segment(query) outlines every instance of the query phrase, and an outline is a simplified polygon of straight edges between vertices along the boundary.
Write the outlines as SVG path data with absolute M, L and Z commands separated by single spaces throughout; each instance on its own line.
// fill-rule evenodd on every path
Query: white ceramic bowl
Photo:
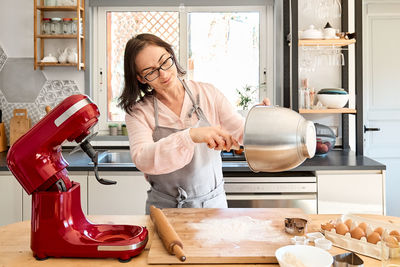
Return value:
M 318 99 L 323 105 L 328 107 L 329 108 L 343 108 L 347 103 L 349 99 L 349 95 L 347 93 L 346 95 L 342 94 L 317 94 L 317 97 Z
M 313 246 L 301 245 L 290 245 L 279 248 L 277 251 L 276 249 L 275 255 L 281 267 L 305 266 L 310 267 L 330 267 L 333 262 L 333 257 L 326 251 L 322 249 Z M 294 258 L 302 263 L 304 265 L 298 264 L 290 264 L 290 260 L 294 260 Z

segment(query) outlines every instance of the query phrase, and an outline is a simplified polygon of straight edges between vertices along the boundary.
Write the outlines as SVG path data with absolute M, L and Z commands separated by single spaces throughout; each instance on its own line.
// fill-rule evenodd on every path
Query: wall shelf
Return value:
M 41 5 L 37 6 L 37 9 L 43 11 L 76 11 L 78 7 L 79 6 L 46 6 Z M 85 10 L 81 7 L 78 8 L 82 11 L 84 11 Z
M 299 109 L 299 113 L 302 114 L 355 114 L 357 113 L 356 109 L 346 108 L 343 108 L 339 109 Z
M 78 64 L 76 63 L 63 63 L 47 62 L 39 62 L 38 61 L 37 66 L 41 67 L 50 66 L 70 66 L 77 67 Z M 82 63 L 81 67 L 84 67 L 82 62 L 81 65 Z
M 316 120 L 325 115 L 335 115 L 335 117 L 340 117 L 339 123 L 341 142 L 340 147 L 345 150 L 351 149 L 350 144 L 351 139 L 350 131 L 354 131 L 351 124 L 355 125 L 355 147 L 356 155 L 363 155 L 363 120 L 362 85 L 362 73 L 356 71 L 360 69 L 358 65 L 362 58 L 362 40 L 360 37 L 362 34 L 362 29 L 358 26 L 356 19 L 355 22 L 357 37 L 357 41 L 354 39 L 307 39 L 309 40 L 299 39 L 299 11 L 300 9 L 298 0 L 283 0 L 283 8 L 284 12 L 283 17 L 283 29 L 286 42 L 284 47 L 283 68 L 283 85 L 284 89 L 283 100 L 284 107 L 290 108 L 302 114 L 310 114 L 310 119 L 314 119 L 313 114 L 320 114 L 318 117 L 314 115 Z M 305 78 L 301 74 L 299 70 L 300 61 L 299 56 L 303 56 L 302 51 L 312 51 L 319 50 L 341 50 L 341 60 L 345 62 L 340 67 L 340 87 L 349 92 L 351 85 L 351 77 L 355 77 L 355 105 L 353 109 L 346 107 L 343 109 L 334 109 L 312 110 L 299 109 L 299 95 L 300 79 Z M 341 12 L 339 29 L 343 32 L 349 32 L 349 24 L 354 20 L 349 18 L 349 0 L 341 0 Z M 350 56 L 354 58 L 355 62 L 355 71 L 349 68 Z M 355 46 L 355 53 L 350 53 L 348 48 L 351 44 Z M 350 122 L 350 115 L 355 115 L 355 120 Z M 360 16 L 357 12 L 362 12 L 357 10 L 355 17 Z
M 341 47 L 350 45 L 356 43 L 356 40 L 354 39 L 349 40 L 343 39 L 324 39 L 322 40 L 316 39 L 312 40 L 299 40 L 298 42 L 298 46 L 330 46 Z
M 77 35 L 36 35 L 36 38 L 49 39 L 74 39 L 78 38 Z
M 44 6 L 44 0 L 34 0 L 34 69 L 40 68 L 58 66 L 72 66 L 77 68 L 78 70 L 85 69 L 85 10 L 84 8 L 85 4 L 84 0 L 76 0 L 77 5 L 73 6 Z M 78 63 L 59 63 L 41 62 L 45 55 L 44 46 L 45 48 L 46 41 L 52 39 L 76 39 L 76 50 L 78 58 Z M 77 18 L 77 34 L 60 35 L 55 35 L 41 34 L 41 23 L 43 20 L 45 12 L 58 12 L 60 11 L 69 12 L 67 17 Z M 46 17 L 52 17 L 52 14 L 46 14 Z

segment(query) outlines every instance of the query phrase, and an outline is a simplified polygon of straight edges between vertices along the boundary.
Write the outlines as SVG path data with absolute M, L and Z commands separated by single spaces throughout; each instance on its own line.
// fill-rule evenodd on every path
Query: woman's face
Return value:
M 171 67 L 172 60 L 167 58 L 171 56 L 165 48 L 158 46 L 152 45 L 148 45 L 139 52 L 136 57 L 135 64 L 138 72 L 137 78 L 140 82 L 144 84 L 148 84 L 157 91 L 158 90 L 165 90 L 169 88 L 174 88 L 179 80 L 177 78 L 177 72 L 176 65 L 173 63 Z M 159 77 L 155 78 L 153 77 L 157 76 L 157 68 L 159 73 Z M 163 69 L 159 69 L 161 65 Z

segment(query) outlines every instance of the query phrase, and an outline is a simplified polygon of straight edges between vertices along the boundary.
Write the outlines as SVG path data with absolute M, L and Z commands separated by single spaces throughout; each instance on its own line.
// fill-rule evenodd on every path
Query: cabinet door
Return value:
M 10 172 L 0 173 L 0 186 L 1 190 L 0 197 L 0 226 L 21 221 L 22 219 L 22 194 L 23 188 L 16 179 Z
M 384 214 L 384 173 L 381 171 L 317 171 L 318 194 L 318 214 L 334 214 L 355 213 Z
M 84 213 L 85 214 L 87 214 L 87 186 L 88 172 L 69 172 L 69 176 L 71 180 L 80 183 L 81 201 L 81 206 Z M 30 220 L 31 218 L 31 209 L 32 205 L 31 200 L 32 199 L 31 195 L 28 195 L 24 190 L 23 192 L 23 199 L 22 203 L 23 211 L 23 220 Z
M 109 172 L 105 171 L 103 172 L 99 172 L 100 177 L 106 179 L 113 180 L 118 183 L 114 185 L 103 185 L 98 182 L 95 177 L 94 174 L 90 173 L 88 181 L 88 210 L 89 214 L 116 215 L 134 215 L 145 214 L 145 204 L 147 196 L 147 192 L 150 188 L 150 186 L 144 177 L 143 173 L 139 172 Z
M 69 176 L 72 181 L 77 182 L 80 184 L 81 205 L 82 210 L 85 215 L 89 214 L 88 213 L 88 172 L 69 172 Z

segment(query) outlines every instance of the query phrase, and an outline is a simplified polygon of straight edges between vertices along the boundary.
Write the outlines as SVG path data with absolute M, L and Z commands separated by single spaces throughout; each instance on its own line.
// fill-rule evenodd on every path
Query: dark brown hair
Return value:
M 186 72 L 178 63 L 175 55 L 171 45 L 164 41 L 158 37 L 152 34 L 145 33 L 137 35 L 129 40 L 125 46 L 124 63 L 124 80 L 125 82 L 123 91 L 119 99 L 119 103 L 118 105 L 128 113 L 132 111 L 132 106 L 143 99 L 147 95 L 152 95 L 153 91 L 151 87 L 147 84 L 141 83 L 137 78 L 137 71 L 135 61 L 137 54 L 144 48 L 149 45 L 154 45 L 165 48 L 170 55 L 171 55 L 173 60 L 176 65 L 178 74 L 179 76 L 183 76 Z

